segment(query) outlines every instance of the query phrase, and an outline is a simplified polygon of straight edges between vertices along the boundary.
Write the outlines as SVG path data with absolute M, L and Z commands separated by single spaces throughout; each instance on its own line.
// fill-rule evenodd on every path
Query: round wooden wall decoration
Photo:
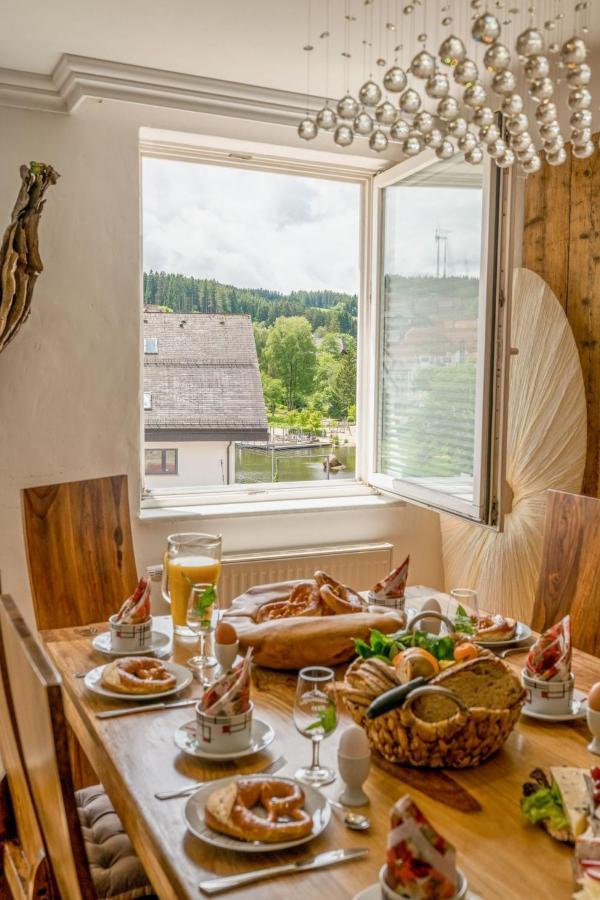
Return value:
M 518 349 L 518 355 L 511 356 L 509 387 L 506 479 L 513 494 L 511 511 L 506 513 L 503 532 L 499 533 L 450 516 L 441 516 L 442 544 L 446 589 L 468 587 L 477 589 L 481 608 L 530 621 L 541 559 L 546 490 L 551 488 L 574 492 L 580 492 L 586 458 L 587 418 L 585 392 L 578 350 L 567 318 L 558 300 L 543 279 L 528 269 L 515 269 L 513 284 L 511 346 Z

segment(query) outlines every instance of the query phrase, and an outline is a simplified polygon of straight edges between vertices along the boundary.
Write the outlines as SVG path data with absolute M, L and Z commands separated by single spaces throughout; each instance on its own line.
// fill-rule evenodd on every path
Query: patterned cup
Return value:
M 251 741 L 251 729 L 254 704 L 251 702 L 246 712 L 231 716 L 209 716 L 201 709 L 199 704 L 196 705 L 196 739 L 200 749 L 213 753 L 233 753 L 249 748 Z
M 574 687 L 574 677 L 571 672 L 567 681 L 548 681 L 532 678 L 525 669 L 521 672 L 523 685 L 527 692 L 527 699 L 526 704 L 532 711 L 547 715 L 566 715 L 571 712 Z
M 114 651 L 123 652 L 131 652 L 145 650 L 150 647 L 152 640 L 152 617 L 149 617 L 145 622 L 137 624 L 124 624 L 116 621 L 116 616 L 114 615 L 109 618 L 109 623 L 111 631 L 111 646 Z
M 390 888 L 385 881 L 385 877 L 388 864 L 384 864 L 380 870 L 379 875 L 379 882 L 381 890 L 381 894 L 382 900 L 397 900 L 404 896 L 408 896 L 397 892 Z M 468 886 L 466 878 L 462 872 L 458 870 L 458 879 L 459 883 L 457 892 L 451 900 L 464 900 L 467 895 Z

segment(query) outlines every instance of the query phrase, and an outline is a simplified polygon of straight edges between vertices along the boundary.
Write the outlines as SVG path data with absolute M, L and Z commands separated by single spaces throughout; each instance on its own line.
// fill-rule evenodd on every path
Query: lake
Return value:
M 300 449 L 265 451 L 236 446 L 236 483 L 271 483 L 275 480 L 282 482 L 309 481 L 326 479 L 327 475 L 323 468 L 323 461 L 328 454 L 333 454 L 347 467 L 336 472 L 330 471 L 330 479 L 334 481 L 355 479 L 355 446 L 346 445 Z M 278 477 L 273 477 L 276 472 Z

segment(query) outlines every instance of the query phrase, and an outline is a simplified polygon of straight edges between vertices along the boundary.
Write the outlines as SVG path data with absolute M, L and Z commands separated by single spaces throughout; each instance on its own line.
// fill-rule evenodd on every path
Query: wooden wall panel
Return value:
M 597 149 L 589 160 L 570 159 L 565 165 L 553 168 L 544 163 L 539 173 L 528 178 L 526 188 L 523 251 L 523 265 L 539 274 L 550 285 L 565 309 L 578 346 L 586 389 L 588 416 L 588 444 L 583 493 L 600 497 L 600 189 L 600 153 L 597 134 L 594 139 Z

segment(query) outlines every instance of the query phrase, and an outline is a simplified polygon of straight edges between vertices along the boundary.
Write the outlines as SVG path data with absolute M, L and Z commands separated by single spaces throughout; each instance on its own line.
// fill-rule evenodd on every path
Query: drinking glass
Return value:
M 210 641 L 213 630 L 214 632 L 213 613 L 217 606 L 217 588 L 211 583 L 200 583 L 192 585 L 188 600 L 186 621 L 189 629 L 199 637 L 199 655 L 190 658 L 186 664 L 191 668 L 200 671 L 211 668 L 217 665 L 217 659 L 210 654 Z
M 478 620 L 479 616 L 478 599 L 476 590 L 461 588 L 457 588 L 450 591 L 451 596 L 457 605 L 463 606 L 469 614 L 475 614 Z
M 217 585 L 221 570 L 222 535 L 191 533 L 180 533 L 169 536 L 164 561 L 162 587 L 162 595 L 166 602 L 170 603 L 173 622 L 174 634 L 188 637 L 193 633 L 188 626 L 187 621 L 188 603 L 192 586 L 208 584 Z
M 293 716 L 297 730 L 312 741 L 312 764 L 301 768 L 295 774 L 296 779 L 307 784 L 318 786 L 330 783 L 335 779 L 335 772 L 329 768 L 319 765 L 319 751 L 321 741 L 332 733 L 337 725 L 337 715 L 335 695 L 333 688 L 334 672 L 329 667 L 305 667 L 299 672 Z

